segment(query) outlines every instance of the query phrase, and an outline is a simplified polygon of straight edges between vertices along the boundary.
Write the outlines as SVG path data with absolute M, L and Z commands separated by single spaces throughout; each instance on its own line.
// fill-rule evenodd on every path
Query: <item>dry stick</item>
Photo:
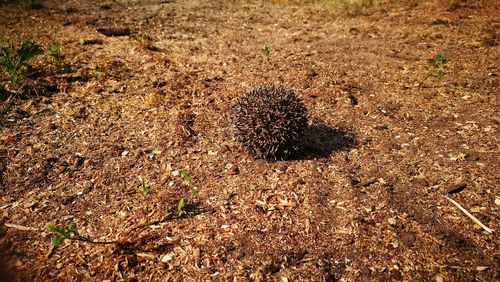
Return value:
M 477 224 L 490 234 L 493 233 L 493 230 L 486 226 L 464 208 L 459 204 L 455 201 L 447 196 L 444 196 L 444 197 L 458 208 L 466 215 L 471 219 Z
M 116 241 L 95 241 L 89 238 L 83 236 L 77 235 L 77 237 L 67 237 L 66 239 L 70 240 L 77 241 L 85 242 L 95 244 L 117 244 L 120 242 Z
M 158 220 L 143 224 L 136 226 L 128 231 L 127 234 L 129 234 L 134 231 L 138 229 L 143 228 L 148 226 L 160 224 L 166 222 L 171 219 L 171 216 L 168 215 Z
M 4 224 L 6 227 L 13 228 L 24 231 L 35 231 L 39 230 L 36 228 L 20 225 L 16 224 L 6 223 Z

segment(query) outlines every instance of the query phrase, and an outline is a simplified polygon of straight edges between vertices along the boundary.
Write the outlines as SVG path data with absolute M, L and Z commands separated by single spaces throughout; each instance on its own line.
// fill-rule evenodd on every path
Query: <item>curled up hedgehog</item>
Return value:
M 235 139 L 242 147 L 256 158 L 273 159 L 271 160 L 284 159 L 288 157 L 299 149 L 299 144 L 302 138 L 307 125 L 307 110 L 301 98 L 299 98 L 295 92 L 282 86 L 272 85 L 264 85 L 248 92 L 236 102 L 231 111 L 233 132 Z

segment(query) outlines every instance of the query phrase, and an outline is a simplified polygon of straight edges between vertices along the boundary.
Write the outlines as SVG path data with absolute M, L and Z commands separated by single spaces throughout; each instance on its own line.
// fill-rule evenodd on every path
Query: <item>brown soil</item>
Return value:
M 500 230 L 498 78 L 500 2 L 475 0 L 405 1 L 359 9 L 340 10 L 329 4 L 296 4 L 285 1 L 102 1 L 46 1 L 43 8 L 33 9 L 17 5 L 0 5 L 0 33 L 11 39 L 31 38 L 45 46 L 52 41 L 58 42 L 65 57 L 62 67 L 51 67 L 30 82 L 45 91 L 24 91 L 15 96 L 12 109 L 1 116 L 0 157 L 0 208 L 3 218 L 0 239 L 1 250 L 20 281 L 222 280 L 335 281 L 499 281 L 500 263 L 498 233 L 487 233 L 443 197 L 457 184 L 466 183 L 465 189 L 449 195 L 492 230 Z M 308 108 L 310 125 L 302 152 L 289 161 L 255 160 L 232 141 L 228 112 L 236 99 L 252 88 L 263 83 L 281 83 L 300 92 Z M 119 242 L 108 245 L 67 240 L 49 256 L 51 234 L 44 226 L 51 221 L 59 226 L 75 221 L 81 234 L 95 240 Z M 178 173 L 180 169 L 188 170 L 198 191 L 181 216 L 165 219 L 166 212 L 190 192 Z M 449 59 L 440 78 L 428 61 L 439 53 Z M 140 175 L 151 188 L 151 195 L 138 192 Z M 271 47 L 267 57 L 262 50 Z

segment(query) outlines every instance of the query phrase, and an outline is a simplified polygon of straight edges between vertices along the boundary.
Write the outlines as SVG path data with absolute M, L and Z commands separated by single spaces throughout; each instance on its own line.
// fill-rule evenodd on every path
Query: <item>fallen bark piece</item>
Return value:
M 490 234 L 493 233 L 493 230 L 486 226 L 464 208 L 462 206 L 452 199 L 446 196 L 444 196 L 444 197 L 458 208 L 466 215 L 477 224 Z
M 81 44 L 84 45 L 101 45 L 103 44 L 103 40 L 97 38 L 93 38 L 91 39 L 86 39 L 81 41 Z
M 467 183 L 463 182 L 454 185 L 449 188 L 447 193 L 449 194 L 453 194 L 458 193 L 462 191 L 467 187 Z
M 97 28 L 96 31 L 106 36 L 128 36 L 132 33 L 131 32 L 130 28 L 126 27 L 107 27 L 103 28 Z

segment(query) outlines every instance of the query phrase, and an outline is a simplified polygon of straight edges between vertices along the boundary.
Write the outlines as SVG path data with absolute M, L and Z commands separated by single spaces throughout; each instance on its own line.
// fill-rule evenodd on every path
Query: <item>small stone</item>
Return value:
M 494 200 L 495 205 L 500 206 L 500 198 L 496 197 L 498 198 L 495 198 L 495 202 Z
M 442 277 L 438 275 L 437 277 L 436 275 L 436 282 L 444 282 L 444 279 Z

